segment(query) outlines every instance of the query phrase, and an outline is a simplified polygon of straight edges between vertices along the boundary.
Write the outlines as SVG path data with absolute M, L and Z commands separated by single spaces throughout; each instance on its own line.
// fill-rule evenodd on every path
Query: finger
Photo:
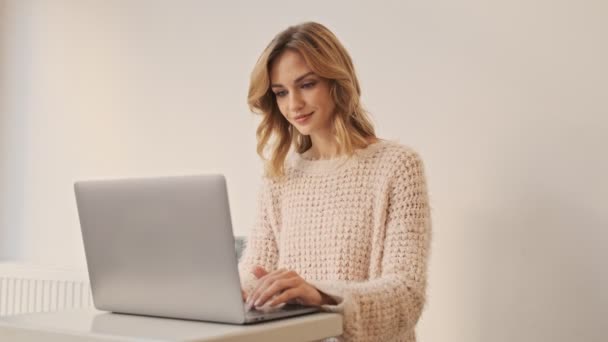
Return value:
M 272 272 L 268 274 L 262 278 L 258 288 L 253 299 L 257 300 L 266 288 L 267 289 L 274 282 L 282 278 L 300 278 L 296 272 L 291 270 L 279 269 L 279 270 Z M 252 303 L 255 301 L 251 301 Z
M 278 278 L 281 274 L 288 272 L 284 269 L 279 269 L 272 272 L 259 279 L 253 291 L 249 294 L 247 302 L 252 304 L 256 298 L 257 299 L 263 290 L 267 288 L 272 279 Z
M 267 289 L 273 281 L 280 278 L 281 276 L 287 272 L 285 269 L 280 269 L 272 272 L 266 275 L 260 279 L 255 288 L 248 297 L 248 303 L 253 304 L 265 289 Z
M 261 306 L 265 304 L 269 299 L 276 295 L 278 295 L 282 292 L 299 286 L 301 283 L 300 279 L 296 277 L 292 277 L 290 278 L 283 278 L 277 279 L 268 286 L 259 296 L 254 302 L 254 306 Z
M 258 265 L 259 266 L 255 266 L 252 270 L 252 272 L 257 279 L 261 278 L 269 273 L 267 270 L 262 267 Z
M 283 303 L 287 303 L 288 301 L 292 301 L 292 300 L 300 303 L 301 304 L 306 304 L 298 300 L 302 295 L 303 291 L 302 287 L 295 287 L 287 290 L 283 292 L 279 295 L 270 301 L 269 306 L 276 306 Z
M 247 299 L 247 293 L 242 289 L 241 288 L 243 302 L 244 301 Z
M 277 280 L 282 278 L 286 275 L 288 271 L 284 270 L 279 270 L 268 274 L 261 279 L 256 288 L 247 299 L 247 302 L 251 304 L 255 303 L 266 290 Z

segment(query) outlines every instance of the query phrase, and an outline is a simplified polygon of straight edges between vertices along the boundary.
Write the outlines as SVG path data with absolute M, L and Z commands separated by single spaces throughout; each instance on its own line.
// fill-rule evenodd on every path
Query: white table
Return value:
M 214 341 L 218 342 L 253 341 L 313 341 L 342 334 L 342 315 L 331 313 L 318 313 L 246 326 L 159 318 L 108 313 L 91 309 L 61 311 L 52 313 L 27 314 L 0 318 L 0 341 L 59 341 L 63 342 L 82 341 Z

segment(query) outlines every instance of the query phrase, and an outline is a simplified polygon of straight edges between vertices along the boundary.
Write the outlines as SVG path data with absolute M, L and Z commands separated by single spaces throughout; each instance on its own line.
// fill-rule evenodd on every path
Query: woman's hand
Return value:
M 253 269 L 253 273 L 259 280 L 257 286 L 247 297 L 247 303 L 251 306 L 260 307 L 267 303 L 271 306 L 275 306 L 290 301 L 309 306 L 318 306 L 326 304 L 336 304 L 330 297 L 319 291 L 313 286 L 307 282 L 294 271 L 282 269 L 276 270 L 269 273 L 261 267 L 257 266 Z

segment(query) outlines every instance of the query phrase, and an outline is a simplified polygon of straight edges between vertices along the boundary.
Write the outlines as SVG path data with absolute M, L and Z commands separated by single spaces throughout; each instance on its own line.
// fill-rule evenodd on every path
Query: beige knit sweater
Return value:
M 243 288 L 250 291 L 257 280 L 250 272 L 256 264 L 270 270 L 281 268 L 293 270 L 319 290 L 331 296 L 339 304 L 322 306 L 323 310 L 341 313 L 344 319 L 344 333 L 340 338 L 346 341 L 415 341 L 415 326 L 421 314 L 425 301 L 426 276 L 431 230 L 427 190 L 422 161 L 414 151 L 395 142 L 382 140 L 357 151 L 352 158 L 342 157 L 329 160 L 310 160 L 308 153 L 291 155 L 286 162 L 286 176 L 282 182 L 264 178 L 260 193 L 258 219 L 249 235 L 239 266 Z

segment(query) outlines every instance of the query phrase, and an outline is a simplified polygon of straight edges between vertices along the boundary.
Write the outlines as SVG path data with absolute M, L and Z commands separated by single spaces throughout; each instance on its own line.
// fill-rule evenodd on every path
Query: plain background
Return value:
M 397 140 L 418 150 L 425 162 L 433 210 L 433 241 L 429 272 L 428 304 L 418 328 L 419 341 L 605 341 L 608 304 L 606 264 L 608 240 L 608 152 L 608 4 L 605 0 L 423 1 L 224 1 L 0 0 L 0 259 L 84 268 L 84 258 L 72 186 L 79 179 L 221 172 L 227 176 L 235 234 L 246 235 L 253 223 L 262 164 L 255 153 L 256 118 L 245 105 L 249 74 L 263 48 L 276 33 L 290 25 L 309 20 L 320 21 L 336 33 L 353 57 L 363 90 L 363 100 L 372 115 L 380 137 Z

